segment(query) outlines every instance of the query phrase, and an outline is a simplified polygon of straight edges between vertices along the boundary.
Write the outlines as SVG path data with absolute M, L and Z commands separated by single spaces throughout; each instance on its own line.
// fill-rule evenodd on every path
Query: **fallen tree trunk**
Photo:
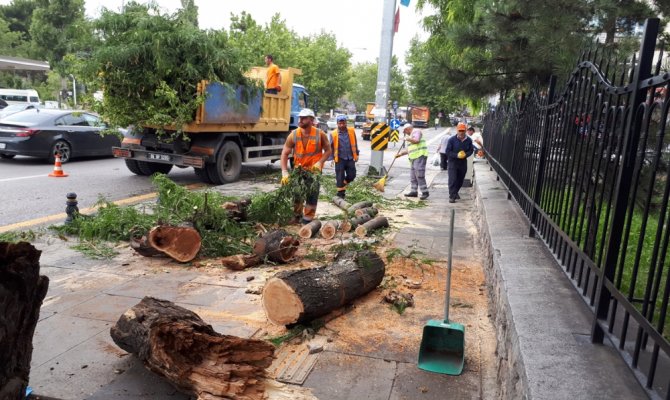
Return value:
M 364 201 L 353 204 L 349 207 L 347 211 L 351 214 L 351 213 L 355 213 L 355 211 L 361 209 L 371 207 L 373 207 L 373 203 L 369 201 Z
M 248 207 L 251 203 L 251 199 L 240 199 L 242 200 L 227 202 L 222 204 L 221 207 L 227 210 L 228 216 L 231 219 L 235 221 L 240 222 L 246 221 L 248 217 L 247 212 Z
M 110 330 L 112 339 L 122 349 L 136 355 L 148 369 L 168 379 L 179 391 L 201 399 L 234 399 L 254 400 L 263 398 L 265 389 L 264 375 L 265 369 L 273 362 L 274 346 L 265 341 L 241 338 L 217 333 L 195 313 L 168 301 L 145 297 L 136 305 L 124 313 Z
M 320 235 L 325 239 L 331 239 L 335 236 L 338 231 L 347 232 L 351 229 L 351 225 L 348 221 L 334 220 L 323 223 L 320 231 Z
M 376 288 L 382 281 L 385 271 L 385 265 L 382 259 L 375 253 L 371 251 L 355 252 L 351 251 L 340 254 L 334 262 L 322 267 L 301 270 L 280 272 L 268 281 L 264 287 L 262 294 L 263 307 L 269 320 L 276 324 L 287 325 L 307 322 L 324 315 L 352 301 Z
M 304 239 L 308 239 L 314 237 L 321 227 L 322 223 L 318 220 L 314 220 L 307 224 L 302 226 L 298 233 L 299 236 Z
M 379 229 L 388 227 L 389 225 L 387 218 L 382 216 L 379 216 L 361 225 L 356 228 L 355 232 L 357 236 L 362 237 L 369 235 L 373 231 Z
M 287 263 L 293 258 L 298 249 L 300 242 L 293 236 L 282 229 L 278 229 L 267 233 L 255 242 L 253 250 L 254 254 L 262 260 L 266 259 L 273 262 L 282 263 Z
M 23 242 L 15 244 L 0 241 L 0 399 L 24 399 L 26 390 L 28 385 L 33 347 L 33 337 L 36 325 L 38 321 L 40 308 L 48 289 L 49 279 L 45 276 L 39 276 L 40 269 L 39 260 L 41 252 L 28 243 Z
M 148 242 L 150 246 L 166 254 L 177 261 L 182 262 L 187 262 L 193 260 L 199 252 L 201 245 L 201 239 L 200 235 L 196 229 L 191 227 L 180 227 L 165 225 L 152 228 L 148 235 Z
M 261 256 L 255 255 L 244 255 L 240 254 L 221 258 L 220 260 L 223 266 L 229 269 L 238 271 L 258 265 L 262 262 Z
M 332 201 L 336 206 L 345 211 L 348 211 L 351 206 L 352 205 L 345 200 L 339 197 L 335 196 L 332 199 Z
M 364 208 L 356 210 L 355 213 L 356 217 L 359 217 L 364 215 L 368 215 L 371 217 L 376 217 L 378 213 L 378 209 L 373 207 L 366 207 L 368 208 Z
M 369 214 L 364 214 L 363 216 L 351 218 L 349 221 L 350 225 L 349 230 L 357 228 L 358 226 L 363 224 L 373 219 L 372 218 Z

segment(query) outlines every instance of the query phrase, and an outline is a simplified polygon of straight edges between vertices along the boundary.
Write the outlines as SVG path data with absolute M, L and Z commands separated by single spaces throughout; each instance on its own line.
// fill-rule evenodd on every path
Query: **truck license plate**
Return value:
M 160 154 L 148 153 L 147 156 L 149 159 L 156 160 L 165 161 L 169 161 L 171 160 L 169 155 Z
M 0 143 L 0 149 L 4 149 L 6 148 L 6 144 L 4 143 Z

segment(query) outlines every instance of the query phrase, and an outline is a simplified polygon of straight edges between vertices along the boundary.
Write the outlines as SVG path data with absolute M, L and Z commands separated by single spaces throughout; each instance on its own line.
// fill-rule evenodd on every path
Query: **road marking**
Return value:
M 16 181 L 17 180 L 29 179 L 41 177 L 48 177 L 48 174 L 44 174 L 40 175 L 29 176 L 10 178 L 0 179 L 0 182 Z
M 63 221 L 67 216 L 66 212 L 53 215 L 47 216 L 3 226 L 0 226 L 0 233 L 18 229 L 22 229 L 44 224 L 51 223 L 58 221 Z M 153 192 L 147 194 L 135 196 L 115 201 L 111 203 L 121 206 L 139 203 L 144 201 L 153 200 L 158 196 L 158 192 Z M 200 183 L 185 185 L 184 187 L 189 190 L 197 189 L 208 186 L 207 185 Z M 94 206 L 78 210 L 82 214 L 87 214 L 95 212 L 99 207 Z

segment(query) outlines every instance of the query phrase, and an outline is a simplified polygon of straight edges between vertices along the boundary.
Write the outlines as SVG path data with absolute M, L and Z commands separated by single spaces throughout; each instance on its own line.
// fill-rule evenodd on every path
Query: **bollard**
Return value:
M 66 195 L 67 200 L 66 203 L 66 212 L 67 216 L 65 221 L 65 225 L 71 223 L 77 216 L 79 212 L 78 205 L 77 196 L 75 192 L 71 192 Z

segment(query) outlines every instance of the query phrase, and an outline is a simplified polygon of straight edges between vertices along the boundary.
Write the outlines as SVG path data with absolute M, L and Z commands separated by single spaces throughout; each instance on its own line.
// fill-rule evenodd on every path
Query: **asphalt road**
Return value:
M 134 175 L 127 169 L 123 160 L 112 158 L 76 159 L 63 165 L 63 170 L 70 176 L 63 178 L 54 178 L 47 175 L 53 171 L 53 165 L 39 159 L 18 156 L 10 160 L 0 159 L 0 183 L 2 203 L 0 210 L 0 232 L 14 229 L 29 228 L 39 225 L 60 223 L 64 218 L 66 194 L 72 192 L 77 194 L 80 210 L 94 206 L 101 196 L 111 201 L 115 201 L 149 195 L 155 191 L 149 177 Z M 169 174 L 170 178 L 182 185 L 201 185 L 192 168 L 181 169 L 175 167 Z M 279 163 L 260 162 L 245 165 L 242 172 L 242 180 L 252 176 L 261 169 L 272 168 L 279 170 Z M 359 140 L 361 155 L 358 163 L 368 165 L 370 160 L 370 141 Z M 426 129 L 424 132 L 431 148 L 435 148 L 438 140 L 444 130 Z M 400 145 L 396 144 L 385 151 L 384 165 L 388 166 Z M 397 161 L 396 166 L 407 166 L 407 160 L 405 156 Z M 357 130 L 359 139 L 361 132 Z

